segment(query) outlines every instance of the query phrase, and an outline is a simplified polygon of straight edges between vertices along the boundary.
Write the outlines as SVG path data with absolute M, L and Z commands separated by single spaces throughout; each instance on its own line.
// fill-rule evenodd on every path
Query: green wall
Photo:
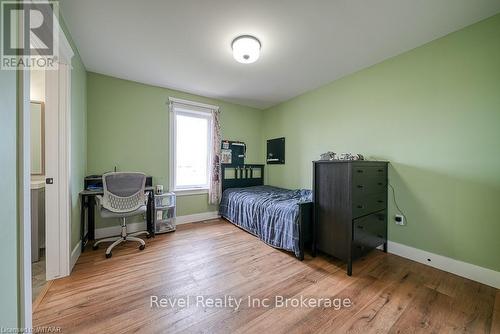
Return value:
M 17 180 L 17 82 L 16 71 L 0 70 L 0 156 L 2 160 L 0 164 L 0 208 L 1 225 L 0 242 L 0 262 L 1 266 L 0 275 L 0 327 L 17 327 L 18 319 L 18 249 Z
M 87 76 L 88 108 L 88 134 L 87 138 L 88 156 L 88 174 L 98 174 L 113 170 L 115 165 L 119 171 L 142 171 L 152 176 L 154 184 L 163 184 L 165 189 L 168 189 L 169 165 L 169 117 L 167 101 L 169 97 L 181 98 L 220 106 L 221 114 L 221 131 L 224 139 L 239 140 L 246 142 L 248 146 L 246 162 L 257 163 L 263 161 L 261 142 L 262 111 L 251 108 L 158 87 L 146 85 L 89 72 Z M 208 195 L 179 196 L 177 200 L 177 215 L 179 216 L 218 210 L 215 206 L 208 206 Z M 103 222 L 97 222 L 97 226 L 105 226 L 116 225 L 116 221 L 110 220 Z
M 311 187 L 312 171 L 311 161 L 319 158 L 320 153 L 327 151 L 361 153 L 370 158 L 390 161 L 390 183 L 395 187 L 397 202 L 408 218 L 407 226 L 398 226 L 391 222 L 396 211 L 392 199 L 390 205 L 389 240 L 496 270 L 500 269 L 500 14 L 491 18 L 344 78 L 264 111 L 264 139 L 283 136 L 287 139 L 286 166 L 267 166 L 267 183 L 287 187 Z

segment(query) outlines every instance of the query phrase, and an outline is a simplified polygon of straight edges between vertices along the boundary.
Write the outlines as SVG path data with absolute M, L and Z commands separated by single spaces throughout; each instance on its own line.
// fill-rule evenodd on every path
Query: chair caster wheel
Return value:
M 140 250 L 144 250 L 145 249 L 145 245 L 140 245 L 139 248 Z
M 93 245 L 92 248 L 94 250 L 96 250 L 100 247 L 97 245 Z
M 112 253 L 110 252 L 108 255 L 106 252 L 105 257 L 107 258 L 111 258 L 112 257 Z

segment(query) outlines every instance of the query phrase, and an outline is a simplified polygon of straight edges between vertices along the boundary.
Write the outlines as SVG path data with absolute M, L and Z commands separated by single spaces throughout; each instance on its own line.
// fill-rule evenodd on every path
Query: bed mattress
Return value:
M 256 187 L 238 188 L 229 188 L 224 191 L 219 209 L 220 215 L 228 220 L 232 223 L 242 228 L 258 237 L 263 241 L 271 246 L 293 252 L 298 256 L 299 252 L 299 207 L 297 203 L 311 201 L 312 195 L 311 191 L 306 189 L 292 190 L 269 186 L 254 186 Z

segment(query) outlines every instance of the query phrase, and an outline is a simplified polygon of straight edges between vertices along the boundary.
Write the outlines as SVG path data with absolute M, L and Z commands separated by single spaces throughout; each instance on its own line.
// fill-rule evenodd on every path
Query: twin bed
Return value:
M 222 217 L 237 226 L 258 237 L 270 246 L 288 251 L 293 252 L 298 259 L 303 260 L 304 256 L 304 248 L 311 243 L 312 235 L 312 193 L 308 189 L 292 190 L 263 185 L 264 165 L 245 165 L 241 167 L 222 166 L 222 189 L 223 193 L 219 210 Z

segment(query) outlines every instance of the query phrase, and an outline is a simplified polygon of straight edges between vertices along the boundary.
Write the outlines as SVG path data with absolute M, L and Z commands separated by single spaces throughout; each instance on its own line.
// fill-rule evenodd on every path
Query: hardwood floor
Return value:
M 31 263 L 32 269 L 32 300 L 34 303 L 38 296 L 43 292 L 46 287 L 48 283 L 46 279 L 45 271 L 46 267 L 45 258 L 44 252 L 41 252 L 40 256 L 39 261 Z
M 313 258 L 309 256 L 301 263 L 293 255 L 269 247 L 253 236 L 222 220 L 180 225 L 175 233 L 160 235 L 148 241 L 145 251 L 139 251 L 133 242 L 116 247 L 111 259 L 104 259 L 104 249 L 84 251 L 70 276 L 54 281 L 33 315 L 34 326 L 59 326 L 62 333 L 163 333 L 186 332 L 237 333 L 446 333 L 454 332 L 492 333 L 500 331 L 500 293 L 496 289 L 392 255 L 375 250 L 365 258 L 355 262 L 352 277 L 346 275 L 344 265 L 333 259 L 320 256 Z M 245 298 L 239 309 L 196 306 L 194 300 L 198 294 L 207 298 L 230 296 L 274 301 L 277 295 L 297 301 L 301 295 L 305 298 L 349 298 L 353 306 L 341 308 L 324 307 L 249 307 Z M 168 296 L 170 301 L 192 295 L 190 306 L 151 307 L 151 296 Z

